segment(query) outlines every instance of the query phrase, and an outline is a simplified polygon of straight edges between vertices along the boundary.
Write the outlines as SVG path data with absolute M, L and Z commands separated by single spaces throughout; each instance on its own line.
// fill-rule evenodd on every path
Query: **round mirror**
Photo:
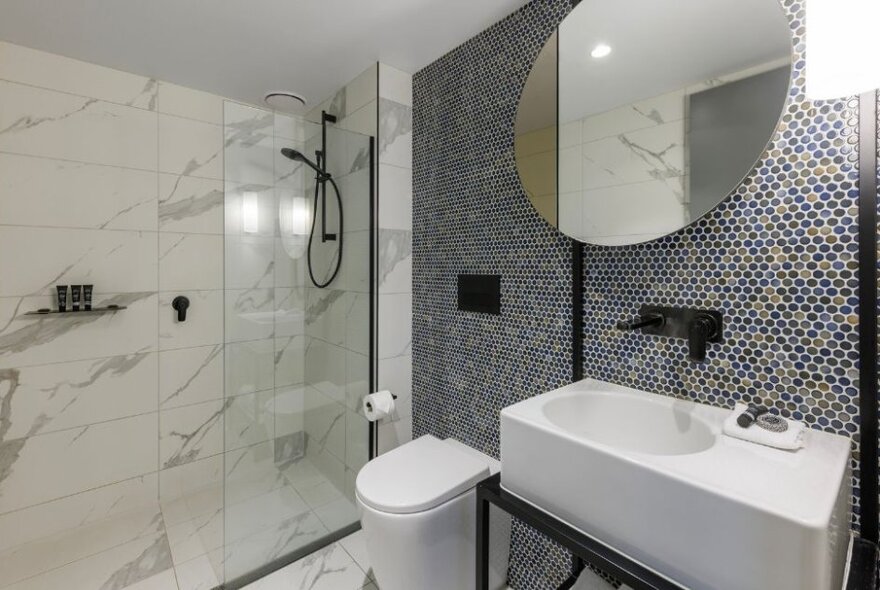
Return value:
M 762 156 L 784 110 L 791 78 L 792 43 L 789 22 L 778 0 L 582 0 L 567 16 L 540 53 L 527 80 L 517 112 L 515 149 L 518 171 L 528 197 L 538 212 L 561 232 L 580 241 L 600 245 L 627 245 L 645 242 L 675 232 L 710 212 L 734 190 Z

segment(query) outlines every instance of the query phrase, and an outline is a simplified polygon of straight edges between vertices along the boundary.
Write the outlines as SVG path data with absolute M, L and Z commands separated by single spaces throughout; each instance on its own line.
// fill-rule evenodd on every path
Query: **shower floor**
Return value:
M 171 502 L 149 506 L 0 552 L 0 590 L 210 590 L 220 584 L 224 565 L 232 578 L 293 551 L 357 520 L 356 506 L 305 457 L 272 475 L 235 490 L 225 490 L 236 500 L 228 504 L 224 520 L 224 489 L 215 483 Z M 370 587 L 369 577 L 358 564 L 364 557 L 358 532 L 281 570 L 287 578 L 314 581 L 306 586 L 315 590 L 357 590 Z M 273 574 L 248 588 L 269 589 L 280 576 Z M 227 539 L 224 555 L 224 525 Z

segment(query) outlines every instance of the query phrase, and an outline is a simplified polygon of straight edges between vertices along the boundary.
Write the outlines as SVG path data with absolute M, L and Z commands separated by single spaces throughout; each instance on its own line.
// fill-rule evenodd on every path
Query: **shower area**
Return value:
M 372 433 L 361 409 L 361 398 L 368 393 L 373 374 L 372 319 L 373 169 L 374 139 L 338 127 L 334 116 L 321 112 L 298 118 L 226 101 L 224 109 L 224 297 L 225 319 L 223 492 L 223 548 L 212 565 L 221 581 L 234 588 L 356 530 L 359 526 L 354 493 L 356 473 L 370 458 Z

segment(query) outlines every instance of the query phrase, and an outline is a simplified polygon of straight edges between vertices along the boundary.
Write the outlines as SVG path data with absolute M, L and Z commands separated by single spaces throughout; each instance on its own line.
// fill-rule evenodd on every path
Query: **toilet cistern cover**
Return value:
M 489 465 L 475 457 L 430 435 L 425 435 L 374 459 L 361 469 L 356 479 L 356 489 L 361 501 L 375 510 L 391 513 L 404 514 L 427 511 L 465 492 L 490 475 Z

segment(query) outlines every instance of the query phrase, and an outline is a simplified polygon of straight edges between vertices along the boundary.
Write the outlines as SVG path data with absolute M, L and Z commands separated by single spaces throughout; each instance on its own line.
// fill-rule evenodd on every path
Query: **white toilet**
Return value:
M 501 470 L 499 462 L 453 439 L 442 440 L 426 435 L 378 457 L 367 464 L 358 474 L 356 488 L 368 553 L 378 586 L 383 590 L 473 590 L 475 586 L 476 483 Z M 510 540 L 510 517 L 493 508 L 490 514 L 490 589 L 505 588 Z

